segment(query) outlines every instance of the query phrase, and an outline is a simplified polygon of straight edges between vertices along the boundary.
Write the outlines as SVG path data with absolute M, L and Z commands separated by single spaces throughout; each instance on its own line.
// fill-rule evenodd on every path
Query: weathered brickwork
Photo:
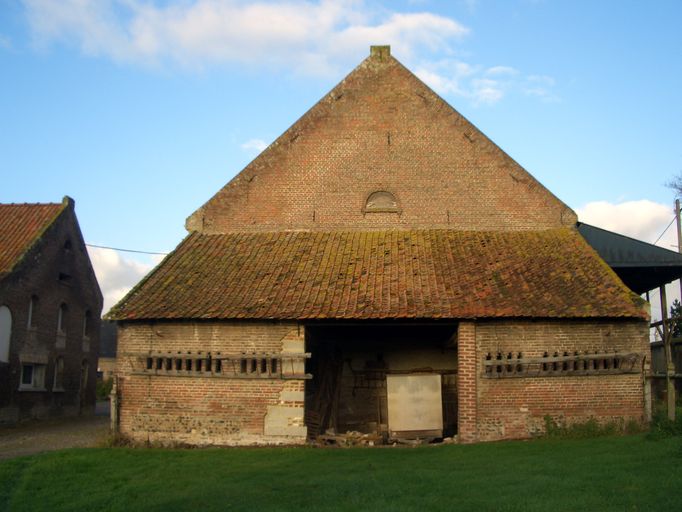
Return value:
M 0 361 L 0 424 L 50 416 L 68 416 L 94 413 L 96 372 L 99 343 L 99 331 L 102 299 L 75 216 L 73 201 L 67 197 L 62 211 L 39 237 L 11 272 L 0 279 L 0 305 L 8 308 L 11 313 L 12 324 L 8 363 Z M 28 364 L 34 373 L 32 384 L 22 383 L 22 374 Z M 65 306 L 60 331 L 58 326 L 61 306 Z
M 477 376 L 478 360 L 476 333 L 476 324 L 472 322 L 460 322 L 458 332 L 458 438 L 461 443 L 471 443 L 478 440 L 477 427 L 478 429 L 477 415 L 478 403 L 477 392 L 478 374 Z
M 303 229 L 309 230 L 441 228 L 471 230 L 544 229 L 574 225 L 577 219 L 575 214 L 483 134 L 392 57 L 381 58 L 375 55 L 367 59 L 208 202 L 187 220 L 188 230 L 209 233 Z M 397 213 L 364 211 L 370 193 L 387 190 L 397 200 Z
M 543 433 L 546 415 L 561 425 L 584 421 L 594 418 L 600 422 L 633 420 L 639 422 L 645 421 L 643 377 L 641 373 L 585 376 L 541 376 L 499 379 L 484 377 L 484 361 L 488 353 L 521 353 L 527 357 L 541 357 L 546 353 L 602 352 L 637 353 L 649 359 L 648 324 L 642 321 L 562 321 L 483 321 L 476 324 L 476 349 L 477 403 L 475 440 L 484 441 L 527 437 Z M 460 377 L 462 377 L 462 355 L 460 351 Z
M 305 442 L 306 429 L 303 423 L 304 380 L 290 376 L 304 374 L 300 358 L 293 366 L 281 369 L 287 377 L 266 378 L 259 374 L 236 376 L 227 375 L 225 367 L 221 372 L 203 370 L 199 376 L 196 371 L 161 371 L 144 374 L 146 356 L 150 354 L 206 356 L 210 354 L 214 359 L 224 356 L 263 354 L 304 354 L 304 329 L 294 322 L 158 322 L 154 323 L 126 323 L 119 326 L 117 366 L 119 405 L 119 431 L 123 436 L 139 442 L 185 443 L 194 445 L 211 444 L 220 445 L 298 443 Z

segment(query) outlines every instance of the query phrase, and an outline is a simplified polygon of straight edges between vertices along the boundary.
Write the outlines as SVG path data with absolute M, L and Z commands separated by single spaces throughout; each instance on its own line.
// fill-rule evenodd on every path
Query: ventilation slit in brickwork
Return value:
M 175 359 L 175 370 L 177 371 L 181 371 L 182 369 L 182 359 L 178 358 L 179 359 Z
M 247 373 L 247 359 L 243 358 L 240 361 L 240 373 L 245 374 Z
M 186 359 L 185 362 L 185 367 L 186 371 L 192 371 L 192 359 Z
M 267 373 L 268 369 L 267 368 L 267 359 L 263 358 L 260 363 L 260 372 L 263 373 Z
M 551 356 L 549 352 L 544 352 L 542 356 L 528 357 L 524 358 L 522 353 L 518 352 L 515 357 L 513 351 L 505 354 L 501 352 L 486 354 L 483 363 L 483 375 L 488 378 L 529 377 L 546 376 L 568 376 L 606 374 L 641 373 L 641 366 L 642 354 L 636 353 L 620 354 L 616 352 L 583 352 L 575 351 L 571 353 L 563 351 L 561 355 L 556 350 Z
M 222 363 L 221 359 L 216 359 L 215 362 L 215 372 L 217 373 L 221 373 L 222 371 Z
M 271 372 L 272 374 L 276 374 L 278 371 L 278 360 L 274 358 L 272 359 L 271 360 Z
M 257 361 L 254 357 L 254 359 L 251 359 L 250 369 L 250 373 L 257 373 Z
M 153 367 L 153 359 L 152 357 L 148 357 L 146 360 L 146 368 L 147 370 L 151 370 Z
M 156 370 L 162 370 L 163 366 L 163 359 L 159 357 L 160 358 L 156 358 L 156 364 L 155 366 Z

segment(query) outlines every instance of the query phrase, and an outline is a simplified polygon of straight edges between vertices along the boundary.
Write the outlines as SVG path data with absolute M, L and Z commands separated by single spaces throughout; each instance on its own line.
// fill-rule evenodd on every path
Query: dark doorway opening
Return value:
M 397 437 L 451 437 L 457 434 L 457 324 L 450 323 L 426 324 L 367 323 L 363 324 L 319 324 L 306 326 L 306 351 L 312 354 L 306 365 L 306 372 L 314 377 L 306 383 L 305 406 L 305 418 L 309 439 L 313 440 L 322 434 L 356 432 L 380 436 L 384 440 Z M 390 392 L 387 379 L 395 380 L 426 381 L 432 388 L 437 381 L 440 388 L 439 395 L 430 394 L 430 399 L 419 397 L 405 400 L 395 396 L 395 385 Z M 441 417 L 442 423 L 440 429 L 433 429 L 425 418 Z M 410 430 L 402 431 L 399 423 L 406 419 Z M 417 428 L 423 420 L 427 428 Z M 410 377 L 403 380 L 397 376 Z

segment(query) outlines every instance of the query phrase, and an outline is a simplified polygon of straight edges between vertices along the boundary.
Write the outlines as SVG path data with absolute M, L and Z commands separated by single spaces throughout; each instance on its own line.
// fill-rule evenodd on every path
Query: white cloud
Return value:
M 8 50 L 12 49 L 12 43 L 11 39 L 7 36 L 2 34 L 0 34 L 0 49 L 3 49 Z
M 245 2 L 234 0 L 200 0 L 166 4 L 155 4 L 139 0 L 24 0 L 29 23 L 37 44 L 46 46 L 55 42 L 77 45 L 84 54 L 109 57 L 117 61 L 154 65 L 168 62 L 191 68 L 200 68 L 217 63 L 237 63 L 253 66 L 264 65 L 292 68 L 307 74 L 326 73 L 365 54 L 370 44 L 391 44 L 402 57 L 408 59 L 420 49 L 434 50 L 447 49 L 451 41 L 465 36 L 470 30 L 453 19 L 426 12 L 410 13 L 372 10 L 361 1 L 304 0 Z
M 500 65 L 486 68 L 478 65 L 473 65 L 454 59 L 446 59 L 438 61 L 422 63 L 416 70 L 415 74 L 437 92 L 443 95 L 452 95 L 470 99 L 474 105 L 492 105 L 500 101 L 510 92 L 518 92 L 538 97 L 543 101 L 557 101 L 558 97 L 550 90 L 554 85 L 554 79 L 548 76 L 540 75 L 523 76 L 520 71 L 512 67 Z M 530 91 L 531 85 L 534 90 Z
M 506 66 L 495 66 L 488 68 L 484 73 L 489 76 L 512 75 L 518 75 L 519 71 L 512 67 Z
M 499 101 L 503 97 L 504 93 L 502 88 L 499 82 L 495 80 L 484 78 L 486 79 L 478 79 L 472 80 L 472 93 L 476 104 L 493 104 Z
M 250 151 L 255 151 L 259 153 L 263 151 L 268 145 L 264 140 L 254 138 L 247 141 L 241 144 L 240 146 L 243 150 Z
M 526 77 L 525 82 L 522 87 L 524 94 L 538 98 L 544 102 L 556 102 L 561 101 L 559 97 L 553 90 L 556 83 L 555 79 L 546 75 L 530 75 Z
M 622 234 L 650 243 L 654 243 L 671 221 L 674 215 L 671 207 L 648 200 L 638 200 L 619 203 L 612 203 L 605 201 L 591 202 L 576 210 L 580 221 Z M 668 249 L 671 244 L 676 244 L 675 226 L 673 225 L 657 244 Z
M 161 257 L 153 257 L 151 263 L 144 263 L 128 257 L 122 256 L 117 251 L 92 247 L 88 247 L 88 252 L 104 298 L 103 315 L 116 303 L 160 261 Z
M 591 202 L 576 210 L 580 221 L 641 240 L 648 243 L 654 243 L 665 230 L 665 232 L 656 245 L 673 251 L 677 251 L 677 240 L 675 222 L 666 230 L 674 216 L 674 212 L 671 206 L 666 205 L 647 200 L 638 200 L 619 203 L 611 203 L 604 201 Z M 657 320 L 661 318 L 660 307 L 660 298 L 657 291 L 653 291 L 650 296 L 652 320 Z M 668 305 L 672 304 L 673 300 L 680 299 L 680 283 L 676 281 L 666 286 Z

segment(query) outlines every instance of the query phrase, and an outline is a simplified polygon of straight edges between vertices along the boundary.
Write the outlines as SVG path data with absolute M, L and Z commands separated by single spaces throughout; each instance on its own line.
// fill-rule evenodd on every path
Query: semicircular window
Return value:
M 399 211 L 398 203 L 395 197 L 392 193 L 385 191 L 375 191 L 368 196 L 364 208 L 364 212 L 381 212 L 398 213 Z

